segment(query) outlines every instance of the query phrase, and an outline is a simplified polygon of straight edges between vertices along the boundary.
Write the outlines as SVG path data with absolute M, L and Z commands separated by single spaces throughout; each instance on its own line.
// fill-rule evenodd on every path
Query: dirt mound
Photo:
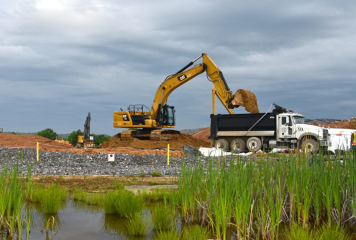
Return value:
M 192 136 L 181 133 L 178 139 L 166 141 L 158 141 L 144 140 L 134 139 L 127 141 L 122 141 L 119 134 L 116 135 L 112 138 L 100 146 L 103 148 L 129 147 L 149 149 L 167 147 L 168 143 L 170 146 L 170 148 L 175 149 L 180 149 L 185 145 L 190 145 L 194 147 L 210 147 L 210 144 L 203 140 L 192 137 Z
M 205 142 L 210 143 L 211 141 L 211 140 L 207 138 L 210 136 L 210 127 L 206 128 L 204 128 L 193 134 L 192 137 L 199 139 Z
M 0 133 L 0 146 L 2 147 L 19 148 L 36 148 L 37 146 L 37 142 L 39 142 L 41 147 L 42 146 L 47 147 L 62 148 L 66 149 L 74 147 L 65 144 L 59 143 L 44 137 L 36 135 L 18 135 L 7 133 Z
M 339 122 L 337 121 L 333 123 L 320 124 L 322 126 L 326 128 L 331 127 L 329 128 L 334 128 L 351 129 L 356 129 L 356 121 L 355 121 L 345 120 L 347 121 Z M 319 124 L 313 124 L 316 126 L 319 126 Z
M 240 89 L 236 91 L 234 95 L 234 99 L 232 100 L 232 104 L 235 105 L 237 105 L 244 106 L 247 112 L 254 113 L 259 113 L 259 109 L 257 103 L 257 99 L 254 93 L 248 90 L 247 90 Z
M 61 143 L 59 143 L 43 137 L 35 135 L 17 135 L 6 133 L 0 133 L 0 147 L 19 148 L 37 148 L 37 142 L 39 142 L 39 148 L 41 151 L 64 152 L 71 152 L 79 154 L 88 154 L 107 153 L 124 154 L 137 155 L 154 154 L 163 155 L 167 155 L 167 150 L 144 150 L 138 149 L 131 147 L 120 147 L 100 149 L 94 149 L 90 148 L 86 149 L 80 149 Z M 184 154 L 182 150 L 176 150 L 174 151 L 170 151 L 170 156 L 182 158 Z

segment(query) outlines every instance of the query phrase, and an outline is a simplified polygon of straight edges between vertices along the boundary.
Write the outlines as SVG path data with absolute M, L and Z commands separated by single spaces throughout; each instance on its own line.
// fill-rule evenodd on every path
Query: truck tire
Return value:
M 229 146 L 228 142 L 224 139 L 220 139 L 216 141 L 215 144 L 215 148 L 220 150 L 225 151 L 229 150 Z
M 231 153 L 232 152 L 243 152 L 245 149 L 245 144 L 243 140 L 239 138 L 235 138 L 237 139 L 232 140 L 230 144 Z
M 256 152 L 260 150 L 262 146 L 261 140 L 259 138 L 255 137 L 252 137 L 248 139 L 246 143 L 247 149 L 251 152 Z
M 301 144 L 301 150 L 304 151 L 305 151 L 306 148 L 308 150 L 306 151 L 313 152 L 317 152 L 319 151 L 319 147 L 317 142 L 313 139 L 304 139 Z

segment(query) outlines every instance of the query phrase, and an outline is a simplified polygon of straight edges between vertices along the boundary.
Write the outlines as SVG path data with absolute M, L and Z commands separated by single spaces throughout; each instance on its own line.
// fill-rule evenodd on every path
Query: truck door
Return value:
M 294 125 L 290 116 L 280 116 L 278 120 L 279 120 L 279 129 L 278 134 L 279 138 L 291 138 L 293 134 L 293 125 Z

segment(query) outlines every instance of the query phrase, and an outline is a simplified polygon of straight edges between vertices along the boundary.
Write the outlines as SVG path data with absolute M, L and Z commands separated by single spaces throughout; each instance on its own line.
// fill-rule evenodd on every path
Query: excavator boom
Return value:
M 220 99 L 222 103 L 229 113 L 233 115 L 233 112 L 231 109 L 238 106 L 232 106 L 231 102 L 233 99 L 233 95 L 225 79 L 223 74 L 220 70 L 207 54 L 203 53 L 200 57 L 191 62 L 186 66 L 176 73 L 167 77 L 165 81 L 161 84 L 157 90 L 152 104 L 152 108 L 150 112 L 153 119 L 156 119 L 159 112 L 164 103 L 166 102 L 170 94 L 177 88 L 204 72 L 206 72 L 208 79 L 213 83 L 216 90 L 216 93 L 220 95 Z M 194 64 L 194 63 L 202 57 L 202 63 L 198 64 L 187 70 L 186 69 Z

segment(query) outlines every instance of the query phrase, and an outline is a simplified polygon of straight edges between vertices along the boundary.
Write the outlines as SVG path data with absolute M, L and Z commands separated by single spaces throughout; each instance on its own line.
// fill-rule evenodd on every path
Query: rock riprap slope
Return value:
M 143 155 L 139 155 L 115 154 L 115 162 L 108 162 L 108 154 L 103 153 L 91 154 L 78 154 L 70 152 L 55 152 L 39 151 L 39 161 L 36 161 L 36 149 L 27 148 L 23 149 L 19 148 L 6 148 L 0 147 L 0 172 L 6 167 L 9 169 L 15 166 L 18 160 L 22 173 L 25 174 L 29 166 L 32 166 L 31 171 L 33 176 L 42 175 L 97 175 L 132 176 L 137 176 L 143 173 L 148 176 L 152 175 L 152 172 L 157 172 L 162 174 L 162 176 L 173 176 L 176 172 L 180 172 L 182 161 L 186 164 L 192 163 L 196 164 L 199 162 L 203 164 L 208 162 L 208 158 L 200 158 L 198 161 L 192 157 L 188 158 L 176 158 L 170 157 L 170 165 L 167 167 L 167 156 L 153 154 Z

